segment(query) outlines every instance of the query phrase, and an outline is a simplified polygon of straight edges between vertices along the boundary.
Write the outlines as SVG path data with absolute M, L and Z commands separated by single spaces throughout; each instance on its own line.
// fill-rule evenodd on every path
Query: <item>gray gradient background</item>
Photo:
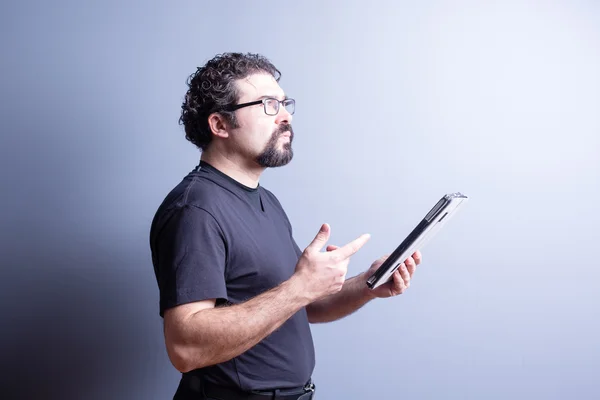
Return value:
M 0 212 L 1 233 L 0 334 L 3 398 L 52 399 L 171 399 L 179 377 L 165 353 L 148 242 L 149 221 L 166 192 L 197 163 L 199 153 L 185 138 L 177 120 L 188 74 L 213 55 L 227 50 L 265 53 L 283 71 L 282 87 L 297 100 L 295 158 L 288 167 L 267 172 L 260 182 L 278 195 L 293 222 L 297 242 L 304 248 L 324 221 L 332 225 L 332 243 L 341 245 L 366 231 L 373 239 L 350 261 L 350 276 L 360 272 L 381 255 L 391 250 L 445 192 L 462 191 L 471 197 L 470 203 L 423 252 L 425 258 L 407 294 L 374 302 L 346 320 L 313 328 L 318 359 L 315 375 L 320 399 L 564 399 L 592 399 L 600 397 L 599 263 L 596 249 L 600 222 L 596 208 L 600 192 L 600 4 L 594 1 L 480 2 L 275 2 L 82 2 L 5 1 L 0 12 L 1 73 Z

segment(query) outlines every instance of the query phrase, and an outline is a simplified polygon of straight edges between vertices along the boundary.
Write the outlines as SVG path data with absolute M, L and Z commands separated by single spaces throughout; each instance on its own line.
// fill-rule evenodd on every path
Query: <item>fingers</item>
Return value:
M 407 288 L 410 286 L 410 282 L 411 276 L 405 263 L 402 263 L 396 272 L 400 272 L 399 273 L 403 281 L 405 288 Z
M 412 257 L 410 257 L 405 261 L 404 265 L 406 265 L 406 269 L 410 278 L 414 274 L 416 267 L 416 263 Z
M 392 292 L 395 294 L 402 294 L 407 287 L 406 286 L 400 272 L 400 268 L 393 273 L 393 279 Z
M 422 260 L 422 256 L 420 252 L 418 250 L 413 253 L 412 257 L 415 262 L 416 265 L 418 265 L 420 264 Z
M 311 243 L 307 247 L 308 250 L 315 252 L 320 252 L 323 247 L 329 238 L 330 236 L 330 228 L 328 224 L 323 224 L 315 237 Z
M 366 242 L 370 239 L 370 234 L 364 234 L 342 247 L 335 250 L 336 256 L 343 260 L 344 259 L 348 258 L 354 254 L 363 247 Z

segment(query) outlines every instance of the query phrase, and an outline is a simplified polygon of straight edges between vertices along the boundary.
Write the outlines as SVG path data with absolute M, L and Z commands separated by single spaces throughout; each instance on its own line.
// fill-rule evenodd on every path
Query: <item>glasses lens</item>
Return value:
M 291 99 L 286 99 L 283 103 L 286 109 L 290 114 L 294 114 L 295 110 L 295 100 Z
M 265 107 L 265 113 L 269 115 L 275 115 L 278 113 L 279 107 L 279 102 L 275 99 L 266 99 L 264 103 Z

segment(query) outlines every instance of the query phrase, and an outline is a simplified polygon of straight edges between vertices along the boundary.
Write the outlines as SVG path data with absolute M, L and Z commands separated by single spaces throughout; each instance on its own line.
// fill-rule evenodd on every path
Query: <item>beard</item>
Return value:
M 289 163 L 293 157 L 293 151 L 291 145 L 294 135 L 292 127 L 290 124 L 282 124 L 274 131 L 263 151 L 256 159 L 257 163 L 263 167 L 267 168 L 271 168 L 283 166 Z M 283 144 L 282 149 L 278 149 L 278 141 L 281 135 L 287 132 L 291 133 L 290 134 L 289 142 Z

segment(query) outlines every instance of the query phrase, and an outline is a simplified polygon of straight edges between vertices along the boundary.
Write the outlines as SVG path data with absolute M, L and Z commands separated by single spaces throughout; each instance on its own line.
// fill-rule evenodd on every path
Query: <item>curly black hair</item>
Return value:
M 278 82 L 281 76 L 280 71 L 263 55 L 249 53 L 225 53 L 217 55 L 195 71 L 187 80 L 188 89 L 183 103 L 179 123 L 184 125 L 186 138 L 202 150 L 206 149 L 212 139 L 212 135 L 208 122 L 209 115 L 217 111 L 234 127 L 238 126 L 233 112 L 225 111 L 224 107 L 235 104 L 238 100 L 239 95 L 234 84 L 236 80 L 243 79 L 252 74 L 264 72 L 271 74 Z

